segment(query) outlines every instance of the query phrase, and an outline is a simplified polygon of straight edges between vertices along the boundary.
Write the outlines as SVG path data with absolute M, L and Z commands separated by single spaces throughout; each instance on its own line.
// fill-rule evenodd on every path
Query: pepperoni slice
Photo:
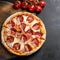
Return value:
M 28 16 L 27 20 L 30 24 L 34 19 L 32 16 Z
M 33 30 L 31 29 L 30 29 L 26 32 L 32 35 L 33 34 Z
M 24 30 L 26 26 L 26 24 L 25 23 L 21 23 L 21 27 L 20 25 L 21 30 Z
M 19 50 L 20 48 L 20 44 L 19 43 L 15 43 L 13 46 L 14 51 L 15 50 Z
M 27 38 L 27 39 L 31 39 L 30 38 L 33 33 L 33 30 L 32 29 L 28 29 L 30 30 L 26 31 L 26 34 L 25 34 Z
M 38 30 L 40 27 L 40 23 L 35 23 L 37 24 L 34 24 L 32 28 L 36 30 Z
M 38 38 L 42 37 L 41 36 L 40 32 L 34 32 L 34 35 Z
M 22 34 L 20 38 L 21 40 L 21 41 L 25 42 L 27 39 L 26 35 Z
M 17 31 L 15 28 L 11 28 L 11 34 L 15 35 Z
M 15 25 L 15 23 L 11 20 L 6 24 L 10 24 L 13 28 Z
M 36 36 L 34 37 L 41 39 L 43 34 L 42 32 L 35 32 L 32 34 Z
M 18 31 L 14 28 L 11 28 L 12 31 L 16 32 Z
M 31 35 L 28 33 L 25 34 L 27 38 L 27 40 L 30 39 Z
M 41 31 L 40 33 L 41 37 L 43 34 Z
M 15 31 L 11 31 L 11 34 L 14 35 L 17 33 Z
M 37 38 L 35 38 L 32 40 L 32 45 L 33 43 L 34 47 L 37 47 L 39 44 L 39 40 L 38 42 Z
M 17 17 L 20 21 L 21 22 L 23 22 L 23 16 L 21 15 Z
M 32 50 L 31 46 L 28 44 L 26 44 L 25 47 L 24 47 L 26 52 L 27 52 Z
M 13 42 L 14 41 L 14 37 L 12 36 L 7 36 L 7 38 L 6 42 Z

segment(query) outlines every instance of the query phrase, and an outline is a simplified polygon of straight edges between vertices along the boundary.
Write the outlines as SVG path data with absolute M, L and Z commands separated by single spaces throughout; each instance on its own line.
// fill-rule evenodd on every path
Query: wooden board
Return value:
M 9 2 L 4 1 L 0 1 L 0 34 L 1 34 L 1 30 L 3 22 L 5 21 L 7 17 L 16 12 L 22 11 L 20 10 L 22 9 L 18 9 L 18 10 L 13 8 L 13 4 Z M 7 51 L 4 47 L 1 42 L 1 35 L 0 36 L 0 60 L 5 59 L 3 60 L 8 59 L 9 59 L 13 57 L 14 57 L 16 56 L 12 54 Z

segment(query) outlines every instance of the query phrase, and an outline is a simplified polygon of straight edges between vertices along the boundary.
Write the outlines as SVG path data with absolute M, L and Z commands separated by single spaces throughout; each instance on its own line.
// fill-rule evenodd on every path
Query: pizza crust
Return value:
M 46 39 L 46 31 L 45 26 L 40 18 L 39 18 L 33 14 L 28 12 L 18 12 L 14 14 L 7 18 L 2 27 L 1 35 L 2 43 L 7 49 L 7 50 L 16 55 L 23 56 L 27 56 L 32 54 L 39 50 L 42 46 Z M 33 51 L 23 53 L 21 52 L 18 53 L 10 48 L 11 47 L 8 47 L 4 41 L 4 32 L 3 34 L 4 30 L 4 27 L 8 28 L 6 26 L 7 24 L 6 23 L 13 18 L 19 15 L 21 15 L 22 14 L 27 14 L 33 16 L 37 21 L 41 23 L 42 27 L 41 30 L 43 33 L 43 37 L 42 35 L 43 38 L 40 43 L 38 47 L 37 48 L 32 50 Z

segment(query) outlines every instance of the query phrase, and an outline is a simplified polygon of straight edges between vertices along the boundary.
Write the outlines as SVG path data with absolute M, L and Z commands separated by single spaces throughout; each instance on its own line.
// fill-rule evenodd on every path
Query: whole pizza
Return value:
M 14 14 L 7 18 L 4 23 L 2 27 L 1 35 L 2 43 L 7 49 L 7 50 L 16 55 L 23 56 L 31 55 L 32 54 L 41 48 L 41 47 L 45 41 L 46 39 L 46 30 L 44 25 L 41 19 L 34 15 L 34 14 L 27 12 L 18 12 Z

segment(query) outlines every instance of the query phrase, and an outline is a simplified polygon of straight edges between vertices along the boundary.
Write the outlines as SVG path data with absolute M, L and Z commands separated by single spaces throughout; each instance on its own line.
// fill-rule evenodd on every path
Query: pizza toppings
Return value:
M 40 33 L 41 37 L 43 34 L 41 31 Z
M 25 42 L 27 39 L 26 35 L 22 34 L 20 38 L 22 42 Z
M 28 44 L 26 44 L 25 47 L 25 51 L 27 51 L 27 52 L 32 50 L 31 46 Z
M 11 34 L 14 35 L 16 34 L 17 30 L 15 28 L 11 28 Z
M 19 22 L 23 22 L 24 19 L 22 15 L 21 15 L 16 18 L 19 20 L 21 21 Z
M 13 28 L 15 25 L 15 24 L 11 19 L 7 24 L 11 25 Z
M 28 40 L 32 37 L 33 31 L 32 29 L 28 29 L 30 30 L 26 31 L 26 34 L 25 34 Z
M 21 26 L 20 27 L 22 31 L 25 29 L 26 25 L 25 23 L 21 23 Z
M 19 50 L 20 48 L 20 44 L 18 43 L 14 43 L 13 48 L 15 50 Z
M 26 35 L 28 41 L 30 39 L 31 35 L 28 33 L 24 34 Z
M 17 33 L 13 31 L 12 32 L 11 30 L 11 34 L 14 35 Z
M 40 32 L 34 32 L 35 37 L 40 39 L 41 35 L 40 36 Z
M 33 34 L 33 30 L 31 29 L 30 29 L 26 32 L 29 33 L 31 36 Z
M 14 41 L 14 37 L 12 36 L 7 36 L 6 42 L 10 42 L 10 43 Z
M 38 30 L 40 27 L 40 23 L 35 23 L 33 26 L 34 31 L 35 30 Z
M 11 28 L 12 31 L 16 32 L 18 31 L 14 28 Z
M 33 46 L 36 47 L 39 45 L 39 42 L 37 38 L 34 38 L 32 41 Z
M 30 24 L 34 19 L 32 16 L 28 16 L 27 20 Z

